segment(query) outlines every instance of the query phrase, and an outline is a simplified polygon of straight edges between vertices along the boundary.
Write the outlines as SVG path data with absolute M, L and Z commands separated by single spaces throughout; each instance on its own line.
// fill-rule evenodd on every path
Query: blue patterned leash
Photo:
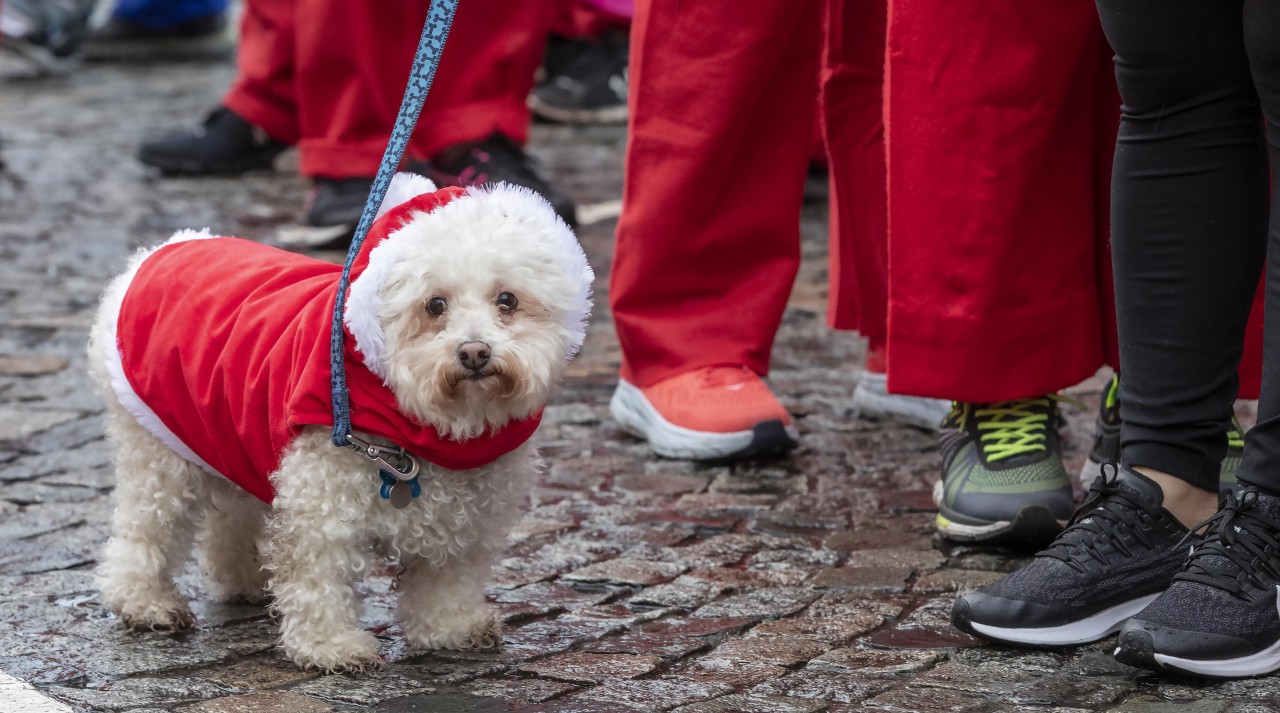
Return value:
M 459 4 L 459 0 L 431 0 L 425 25 L 416 52 L 409 79 L 393 130 L 347 254 L 337 292 L 332 323 L 330 358 L 331 362 L 331 392 L 334 422 L 332 441 L 334 445 L 359 451 L 378 465 L 384 481 L 383 496 L 388 497 L 388 477 L 400 481 L 414 481 L 419 465 L 399 447 L 389 448 L 366 442 L 351 434 L 350 405 L 344 360 L 345 336 L 343 317 L 352 266 L 373 223 L 406 150 L 439 65 L 440 59 Z M 399 463 L 388 461 L 389 456 Z

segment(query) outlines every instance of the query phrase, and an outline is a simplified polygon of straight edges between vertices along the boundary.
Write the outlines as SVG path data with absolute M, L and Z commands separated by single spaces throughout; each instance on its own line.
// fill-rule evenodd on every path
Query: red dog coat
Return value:
M 270 502 L 275 493 L 267 477 L 276 470 L 286 448 L 305 425 L 333 425 L 330 391 L 330 331 L 340 266 L 241 239 L 198 235 L 188 231 L 146 256 L 130 280 L 117 319 L 118 362 L 108 356 L 113 385 L 123 405 L 146 427 L 190 461 L 226 477 L 262 501 Z M 354 430 L 389 440 L 425 460 L 456 471 L 483 466 L 523 444 L 537 428 L 540 414 L 466 441 L 448 440 L 399 411 L 393 394 L 363 362 L 348 331 L 345 361 Z M 417 212 L 428 212 L 467 192 L 449 188 L 417 196 L 389 211 L 374 224 L 353 269 L 353 281 L 367 265 L 369 251 Z M 379 482 L 370 470 L 371 487 Z

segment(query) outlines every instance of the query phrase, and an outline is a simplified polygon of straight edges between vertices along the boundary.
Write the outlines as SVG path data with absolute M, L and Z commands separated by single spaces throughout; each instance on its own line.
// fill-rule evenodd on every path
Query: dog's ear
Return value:
M 395 175 L 382 202 L 376 217 L 380 218 L 390 210 L 422 194 L 434 192 L 438 188 L 432 181 L 420 175 L 409 172 L 400 172 Z

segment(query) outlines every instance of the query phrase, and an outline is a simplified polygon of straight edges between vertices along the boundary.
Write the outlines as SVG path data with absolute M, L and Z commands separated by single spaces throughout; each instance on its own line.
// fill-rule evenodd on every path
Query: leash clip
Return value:
M 377 466 L 380 472 L 388 474 L 400 481 L 405 482 L 411 481 L 418 477 L 420 465 L 417 459 L 400 446 L 384 446 L 361 439 L 351 434 L 347 434 L 348 447 L 365 457 Z

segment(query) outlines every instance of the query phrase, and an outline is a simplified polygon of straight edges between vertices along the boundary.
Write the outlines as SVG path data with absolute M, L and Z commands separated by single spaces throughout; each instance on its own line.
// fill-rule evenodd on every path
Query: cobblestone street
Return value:
M 1016 552 L 944 545 L 932 538 L 930 493 L 939 459 L 933 434 L 852 417 L 847 406 L 863 357 L 858 337 L 826 328 L 826 206 L 810 203 L 803 216 L 804 261 L 775 350 L 770 383 L 797 419 L 802 445 L 788 460 L 726 466 L 659 460 L 610 421 L 607 406 L 616 378 L 618 349 L 607 307 L 614 202 L 622 196 L 623 129 L 535 127 L 531 148 L 555 182 L 590 210 L 579 235 L 597 272 L 596 309 L 586 346 L 545 417 L 539 436 L 549 465 L 493 576 L 489 594 L 506 624 L 499 651 L 423 654 L 406 650 L 393 617 L 392 566 L 367 584 L 363 624 L 381 637 L 387 668 L 370 674 L 325 676 L 297 670 L 274 646 L 278 628 L 263 608 L 209 603 L 193 567 L 182 579 L 199 619 L 196 630 L 179 636 L 128 633 L 99 604 L 91 573 L 106 536 L 113 478 L 97 400 L 84 373 L 84 343 L 99 291 L 134 249 L 189 226 L 271 242 L 300 221 L 307 188 L 289 153 L 276 172 L 231 179 L 160 179 L 132 158 L 140 139 L 158 129 L 190 124 L 215 105 L 234 72 L 229 64 L 136 67 L 88 66 L 64 79 L 0 83 L 0 411 L 0 673 L 25 681 L 53 701 L 0 674 L 0 713 L 47 710 L 219 713 L 320 713 L 326 711 L 437 711 L 761 713 L 1038 710 L 1214 713 L 1280 710 L 1280 678 L 1216 684 L 1160 679 L 1112 660 L 1113 639 L 1066 651 L 1021 652 L 982 643 L 949 627 L 947 617 L 957 589 L 985 584 L 1022 561 Z M 1069 410 L 1068 469 L 1076 473 L 1087 449 L 1102 376 L 1070 392 L 1091 410 Z

